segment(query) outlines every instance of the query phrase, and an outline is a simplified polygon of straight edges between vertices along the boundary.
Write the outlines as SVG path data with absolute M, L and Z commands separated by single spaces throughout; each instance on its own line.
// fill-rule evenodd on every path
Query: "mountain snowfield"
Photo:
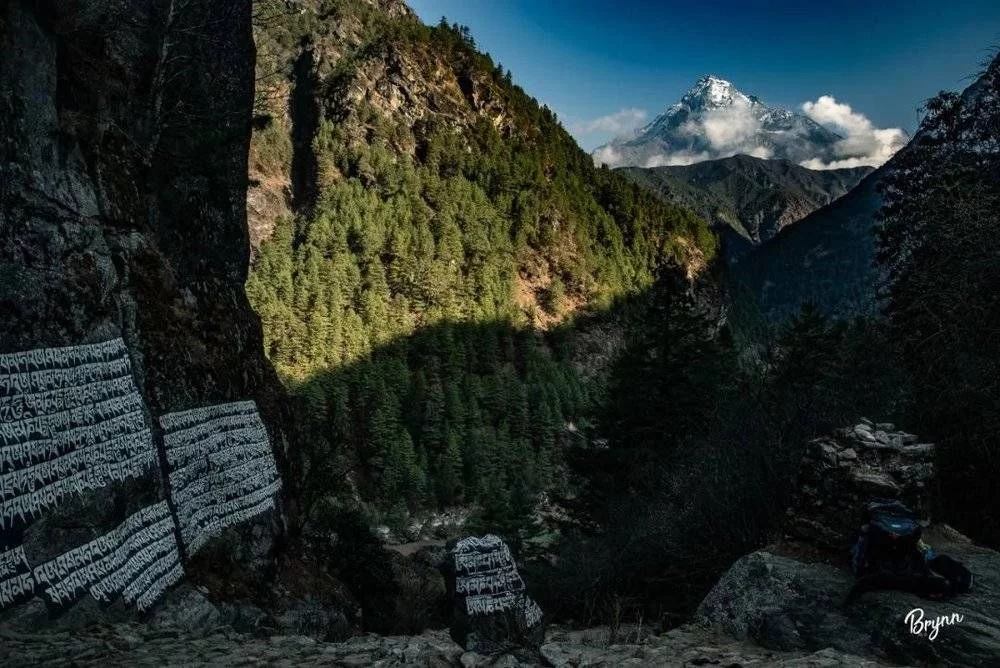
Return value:
M 708 74 L 701 78 L 680 100 L 632 136 L 617 138 L 593 151 L 594 163 L 617 167 L 627 166 L 650 167 L 685 165 L 743 154 L 764 159 L 782 159 L 813 169 L 824 169 L 881 165 L 907 142 L 906 133 L 898 129 L 876 129 L 867 118 L 828 95 L 803 105 L 804 114 L 769 106 L 755 96 L 742 93 L 731 82 Z

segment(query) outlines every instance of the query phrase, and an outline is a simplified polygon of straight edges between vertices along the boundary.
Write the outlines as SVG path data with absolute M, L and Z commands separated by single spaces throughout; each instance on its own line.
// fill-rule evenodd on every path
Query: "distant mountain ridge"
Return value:
M 835 147 L 842 137 L 805 116 L 783 109 L 768 106 L 755 96 L 742 93 L 730 82 L 712 75 L 701 77 L 684 96 L 631 138 L 618 138 L 596 149 L 592 154 L 597 164 L 603 163 L 613 167 L 626 166 L 649 167 L 681 165 L 744 154 L 762 158 L 785 159 L 797 164 L 815 158 L 830 160 L 835 157 Z
M 708 221 L 721 235 L 727 255 L 731 261 L 777 235 L 779 231 L 843 196 L 874 170 L 870 167 L 818 171 L 805 168 L 784 160 L 765 160 L 745 155 L 682 166 L 668 166 L 652 168 L 627 167 L 619 170 L 639 185 L 672 202 L 690 209 Z
M 875 313 L 879 306 L 879 291 L 884 272 L 876 263 L 876 214 L 883 205 L 878 185 L 908 151 L 922 140 L 924 130 L 920 130 L 892 159 L 866 177 L 845 196 L 818 210 L 794 225 L 783 230 L 771 240 L 755 249 L 736 267 L 736 278 L 756 298 L 767 319 L 777 321 L 796 313 L 803 302 L 809 301 L 828 313 L 844 317 Z M 981 95 L 986 86 L 982 75 L 961 93 L 962 98 L 970 101 Z
M 825 312 L 838 315 L 869 314 L 875 312 L 877 286 L 880 273 L 874 262 L 876 246 L 874 230 L 876 213 L 881 206 L 881 198 L 876 187 L 890 164 L 873 172 L 848 194 L 784 230 L 768 242 L 756 248 L 736 266 L 736 272 L 739 279 L 757 299 L 764 314 L 771 320 L 780 320 L 796 313 L 803 302 L 810 301 Z

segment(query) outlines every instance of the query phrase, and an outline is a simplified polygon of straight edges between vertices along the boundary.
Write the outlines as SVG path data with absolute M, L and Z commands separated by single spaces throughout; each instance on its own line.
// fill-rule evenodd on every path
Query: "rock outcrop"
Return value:
M 365 25 L 353 12 L 327 12 L 319 2 L 301 2 L 301 12 L 323 26 L 322 30 L 302 30 L 310 21 L 292 22 L 280 27 L 263 20 L 254 30 L 258 52 L 258 98 L 255 112 L 262 123 L 254 133 L 249 162 L 250 186 L 246 203 L 252 247 L 256 249 L 273 234 L 277 219 L 310 210 L 319 187 L 343 179 L 340 167 L 312 150 L 321 122 L 335 118 L 349 144 L 366 143 L 369 137 L 368 121 L 358 117 L 358 109 L 370 109 L 400 122 L 408 130 L 394 139 L 391 150 L 414 156 L 422 142 L 409 131 L 430 122 L 444 122 L 454 127 L 469 126 L 484 117 L 505 134 L 514 131 L 513 116 L 496 84 L 472 69 L 457 77 L 446 55 L 423 49 L 392 48 L 381 58 L 359 57 L 359 50 L 366 48 Z M 375 16 L 392 21 L 395 26 L 416 25 L 420 20 L 404 2 L 396 0 L 364 0 Z M 343 81 L 345 60 L 353 60 L 357 66 L 345 87 L 331 86 L 331 81 Z M 366 185 L 374 185 L 375 174 L 368 170 L 361 176 Z
M 28 570 L 52 561 L 54 577 L 69 583 L 59 591 L 73 599 L 87 590 L 101 598 L 104 584 L 73 573 L 92 557 L 88 577 L 108 571 L 130 578 L 135 556 L 148 548 L 156 551 L 143 577 L 176 582 L 176 548 L 170 548 L 172 519 L 187 573 L 228 569 L 231 580 L 258 581 L 273 566 L 273 553 L 283 530 L 276 471 L 245 508 L 239 500 L 261 468 L 236 469 L 226 447 L 238 444 L 284 469 L 289 438 L 288 406 L 275 373 L 264 356 L 259 321 L 243 292 L 250 258 L 245 203 L 249 123 L 254 88 L 251 1 L 5 2 L 0 9 L 0 443 L 3 443 L 0 580 L 18 579 L 18 595 L 30 592 Z M 196 439 L 207 438 L 218 450 L 207 465 L 199 456 L 190 459 Z M 125 596 L 150 604 L 153 596 L 141 597 L 143 583 L 137 580 Z M 237 530 L 218 519 L 230 510 L 242 519 Z M 218 497 L 220 507 L 205 510 L 204 493 Z M 97 564 L 93 549 L 107 547 L 111 556 Z M 163 431 L 181 431 L 171 446 Z M 177 495 L 195 476 L 184 501 Z M 72 561 L 53 563 L 76 548 Z M 18 459 L 18 448 L 30 448 L 30 455 Z
M 804 558 L 796 546 L 777 546 L 748 555 L 736 563 L 709 593 L 698 609 L 699 618 L 737 637 L 777 651 L 811 651 L 831 647 L 843 652 L 901 663 L 946 663 L 950 665 L 979 666 L 994 664 L 1000 656 L 1000 553 L 973 545 L 960 535 L 945 528 L 928 529 L 926 539 L 939 551 L 959 560 L 974 573 L 975 580 L 971 592 L 946 601 L 930 601 L 902 591 L 869 592 L 847 607 L 843 601 L 855 580 L 847 568 Z M 932 628 L 911 628 L 916 618 L 928 621 L 958 614 L 962 621 L 940 628 L 934 639 L 929 638 Z
M 931 520 L 930 496 L 934 470 L 934 444 L 920 442 L 918 436 L 897 430 L 892 423 L 874 423 L 862 417 L 857 425 L 837 430 L 832 436 L 818 438 L 811 442 L 800 466 L 797 495 L 788 512 L 787 532 L 793 537 L 839 551 L 852 540 L 865 504 L 875 498 L 900 500 L 926 522 Z
M 895 431 L 893 425 L 864 422 L 812 442 L 802 464 L 800 495 L 790 512 L 786 540 L 738 560 L 708 594 L 697 610 L 697 619 L 736 637 L 776 651 L 814 651 L 826 648 L 892 662 L 978 666 L 995 664 L 1000 654 L 1000 553 L 978 546 L 946 525 L 931 525 L 924 530 L 924 539 L 940 554 L 946 554 L 963 563 L 975 576 L 971 591 L 944 601 L 925 600 L 911 593 L 896 591 L 868 592 L 850 604 L 844 602 L 855 581 L 848 567 L 848 545 L 859 521 L 861 508 L 873 496 L 897 498 L 929 518 L 928 495 L 933 473 L 932 446 L 907 433 Z M 935 620 L 948 620 L 935 628 Z

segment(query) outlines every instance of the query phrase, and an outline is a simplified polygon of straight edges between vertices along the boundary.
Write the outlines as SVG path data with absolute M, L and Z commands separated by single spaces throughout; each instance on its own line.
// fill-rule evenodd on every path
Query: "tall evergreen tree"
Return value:
M 886 310 L 900 359 L 911 382 L 910 425 L 938 441 L 942 492 L 940 502 L 951 522 L 978 539 L 1000 546 L 1000 513 L 995 502 L 995 481 L 999 476 L 996 436 L 1000 431 L 1000 359 L 996 342 L 1000 332 L 1000 243 L 996 234 L 1000 215 L 1000 58 L 996 58 L 964 95 L 942 93 L 927 104 L 927 114 L 914 141 L 892 161 L 892 169 L 881 184 L 884 205 L 881 211 L 880 258 L 889 273 L 889 299 Z

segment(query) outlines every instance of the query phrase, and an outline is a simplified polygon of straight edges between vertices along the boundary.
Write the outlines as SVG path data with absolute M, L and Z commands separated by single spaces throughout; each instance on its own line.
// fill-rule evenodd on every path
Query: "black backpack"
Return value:
M 920 543 L 922 528 L 915 514 L 898 501 L 876 501 L 870 502 L 865 511 L 862 524 L 852 550 L 852 569 L 856 577 L 879 573 L 922 575 L 928 571 Z
M 946 598 L 968 591 L 972 584 L 972 574 L 959 562 L 945 555 L 936 555 L 929 546 L 921 542 L 922 530 L 916 515 L 899 501 L 877 500 L 868 504 L 863 515 L 863 522 L 851 550 L 851 563 L 853 572 L 858 579 L 848 595 L 848 604 L 864 592 L 882 589 L 892 589 L 912 592 L 926 598 Z

